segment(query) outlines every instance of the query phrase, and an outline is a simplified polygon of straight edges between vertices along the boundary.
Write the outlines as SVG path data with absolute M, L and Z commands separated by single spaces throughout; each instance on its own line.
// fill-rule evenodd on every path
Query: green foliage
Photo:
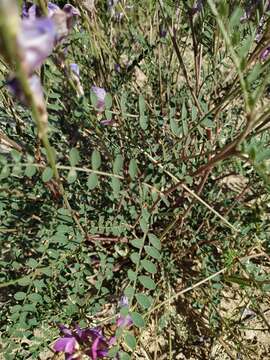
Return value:
M 95 11 L 88 10 L 85 2 L 73 0 L 72 4 L 80 9 L 81 16 L 68 41 L 65 56 L 63 43 L 40 70 L 48 110 L 49 136 L 56 162 L 59 178 L 47 162 L 44 144 L 37 137 L 37 130 L 28 109 L 14 100 L 6 87 L 1 87 L 0 102 L 0 238 L 1 252 L 0 291 L 1 313 L 0 317 L 1 345 L 5 359 L 40 359 L 59 335 L 57 324 L 80 324 L 84 327 L 100 327 L 107 337 L 115 335 L 118 341 L 109 349 L 109 358 L 117 355 L 124 360 L 140 357 L 175 359 L 178 355 L 190 354 L 192 358 L 207 358 L 216 346 L 223 346 L 230 356 L 252 358 L 254 350 L 244 333 L 243 306 L 250 307 L 260 321 L 260 328 L 266 324 L 264 311 L 269 304 L 269 188 L 269 59 L 261 60 L 260 55 L 268 42 L 258 43 L 254 41 L 265 3 L 251 11 L 250 19 L 244 20 L 245 2 L 204 0 L 201 11 L 195 11 L 196 2 L 144 1 L 118 2 L 111 14 L 105 2 L 97 1 Z M 75 62 L 80 66 L 80 79 L 85 95 L 78 97 L 63 65 Z M 92 85 L 104 87 L 107 91 L 104 112 L 97 108 L 98 98 L 91 90 Z M 131 316 L 133 324 L 126 328 L 114 328 L 118 315 Z M 117 307 L 119 300 L 124 294 L 128 299 L 128 306 Z M 225 312 L 227 295 L 232 299 L 230 315 Z M 5 66 L 1 70 L 3 84 L 7 77 Z M 110 335 L 105 334 L 107 325 L 113 329 Z M 159 37 L 162 29 L 167 31 L 166 36 Z M 261 32 L 266 31 L 267 24 L 263 24 Z M 103 120 L 113 120 L 107 126 Z

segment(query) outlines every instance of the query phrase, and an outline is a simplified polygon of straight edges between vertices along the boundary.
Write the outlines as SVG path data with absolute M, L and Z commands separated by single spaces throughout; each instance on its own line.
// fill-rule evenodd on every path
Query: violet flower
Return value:
M 108 354 L 108 349 L 111 344 L 112 346 L 112 342 L 111 340 L 107 341 L 107 340 L 102 334 L 102 333 L 101 329 L 97 329 L 93 328 L 94 329 L 87 329 L 84 336 L 88 336 L 90 337 L 92 341 L 92 345 L 90 350 L 85 350 L 85 354 L 89 355 L 92 360 L 96 360 L 107 356 Z
M 118 73 L 121 73 L 121 68 L 119 64 L 117 62 L 114 66 L 114 70 Z
M 30 4 L 26 1 L 24 1 L 22 15 L 25 18 L 35 19 L 37 17 L 42 17 L 42 14 L 39 8 L 36 4 Z M 70 16 L 79 16 L 80 14 L 78 10 L 70 4 L 65 4 L 64 8 L 63 6 L 63 11 Z M 51 18 L 57 11 L 61 10 L 59 6 L 51 2 L 48 2 L 48 17 Z
M 48 2 L 48 17 L 52 17 L 55 12 L 60 10 L 60 7 L 58 5 L 51 3 L 53 2 Z
M 75 8 L 75 7 L 70 4 L 65 4 L 63 8 L 64 13 L 65 12 L 67 19 L 67 26 L 68 30 L 71 30 L 80 14 L 79 10 Z
M 40 9 L 36 4 L 32 4 L 27 1 L 24 1 L 23 6 L 22 17 L 25 18 L 32 20 L 42 17 L 43 14 L 42 13 Z M 52 17 L 52 16 L 55 12 L 56 11 L 60 10 L 59 6 L 50 2 L 48 2 L 48 17 Z
M 114 124 L 114 120 L 112 119 L 103 119 L 105 120 L 101 120 L 100 123 L 101 125 L 106 126 L 110 126 Z
M 130 327 L 133 323 L 133 321 L 130 315 L 129 314 L 126 316 L 120 315 L 119 318 L 118 318 L 116 323 L 118 327 L 126 328 Z
M 63 325 L 60 325 L 59 327 L 64 337 L 59 338 L 54 344 L 53 347 L 54 351 L 58 352 L 62 352 L 65 353 L 65 360 L 71 360 L 75 359 L 74 355 L 79 349 L 79 342 L 78 342 L 76 337 L 70 329 Z
M 24 18 L 28 18 L 29 16 L 29 8 L 33 5 L 27 1 L 23 1 L 22 8 L 22 12 L 21 17 Z
M 269 57 L 270 53 L 270 46 L 268 47 L 262 51 L 262 53 L 260 55 L 260 59 L 264 61 L 265 60 Z
M 71 63 L 70 66 L 71 72 L 77 76 L 78 77 L 80 77 L 80 73 L 79 66 L 75 63 Z
M 74 20 L 79 15 L 79 11 L 71 5 L 66 4 L 62 10 L 56 5 L 50 2 L 48 4 L 48 17 L 42 17 L 42 13 L 37 5 L 30 4 L 28 1 L 24 1 L 22 11 L 22 18 L 19 30 L 17 36 L 17 45 L 21 56 L 22 64 L 29 79 L 29 84 L 35 97 L 37 104 L 41 105 L 41 100 L 44 104 L 43 94 L 40 82 L 36 76 L 32 76 L 37 69 L 43 64 L 46 58 L 50 56 L 55 46 L 67 36 L 74 22 Z M 18 82 L 15 78 L 8 82 L 8 85 L 11 91 L 22 103 L 26 104 L 26 99 Z M 83 91 L 80 87 L 80 94 L 83 94 Z
M 54 47 L 66 37 L 74 24 L 74 20 L 79 15 L 79 11 L 70 4 L 66 4 L 62 10 L 56 5 L 51 2 L 48 3 L 48 17 L 42 17 L 42 14 L 38 6 L 34 4 L 30 6 L 28 2 L 24 2 L 22 16 L 21 32 L 18 34 L 17 41 L 20 48 L 21 48 L 23 61 L 28 74 L 33 73 L 45 60 L 52 52 Z
M 106 92 L 104 88 L 101 88 L 96 86 L 92 86 L 91 88 L 92 92 L 96 95 L 97 99 L 97 103 L 96 106 L 99 112 L 103 112 L 105 109 L 105 102 Z
M 70 63 L 70 74 L 72 80 L 73 80 L 76 90 L 78 98 L 84 95 L 84 91 L 80 81 L 80 71 L 79 67 L 76 63 L 72 63 L 71 65 Z
M 48 18 L 53 20 L 56 30 L 56 35 L 55 40 L 56 43 L 60 42 L 67 36 L 69 32 L 73 27 L 76 20 L 80 15 L 79 10 L 74 7 L 70 4 L 66 4 L 61 11 L 59 6 L 48 1 Z M 33 20 L 37 19 L 42 17 L 42 14 L 38 6 L 35 4 L 29 7 L 24 1 L 24 3 L 22 15 L 24 19 Z
M 105 109 L 105 98 L 107 93 L 106 92 L 104 88 L 101 88 L 96 86 L 92 86 L 91 89 L 91 91 L 95 94 L 97 99 L 97 103 L 95 105 L 99 113 L 102 113 Z M 114 120 L 112 119 L 105 119 L 100 121 L 100 124 L 104 126 L 112 125 L 114 124 Z
M 74 330 L 69 330 L 65 325 L 60 325 L 60 331 L 64 336 L 58 339 L 55 343 L 53 347 L 56 352 L 65 352 L 65 360 L 73 360 L 77 359 L 80 354 L 88 355 L 90 359 L 95 360 L 103 358 L 108 355 L 108 350 L 114 341 L 114 339 L 107 340 L 102 334 L 101 329 L 95 328 L 88 328 L 82 329 L 77 325 Z
M 77 358 L 75 356 L 74 358 L 74 353 L 79 349 L 79 345 L 74 336 L 67 336 L 67 337 L 63 337 L 57 340 L 55 344 L 54 345 L 54 350 L 57 352 L 64 352 L 65 354 L 65 359 L 68 360 L 72 360 Z
M 17 37 L 17 43 L 21 51 L 23 63 L 27 73 L 31 74 L 40 67 L 47 57 L 52 53 L 54 46 L 55 36 L 56 36 L 54 23 L 51 19 L 45 18 L 41 18 L 39 19 L 29 20 L 27 19 L 23 20 L 21 26 L 21 30 Z
M 120 314 L 117 320 L 116 323 L 118 327 L 126 328 L 131 326 L 133 323 L 133 321 L 130 315 L 129 314 L 125 316 L 121 315 Z M 119 305 L 123 308 L 128 308 L 129 304 L 128 303 L 128 299 L 126 296 L 122 296 L 120 300 Z

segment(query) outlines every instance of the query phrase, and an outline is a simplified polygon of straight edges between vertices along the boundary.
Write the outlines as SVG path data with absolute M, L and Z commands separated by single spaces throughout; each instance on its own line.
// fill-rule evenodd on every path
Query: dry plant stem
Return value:
M 39 7 L 42 11 L 43 15 L 46 16 L 48 15 L 48 5 L 47 0 L 37 0 L 37 3 Z
M 237 154 L 237 148 L 245 139 L 254 127 L 254 121 L 248 120 L 245 128 L 241 134 L 233 141 L 227 145 L 217 154 L 209 160 L 207 164 L 202 166 L 197 170 L 193 173 L 192 172 L 191 176 L 196 176 L 200 174 L 200 173 L 209 169 L 210 167 L 210 169 L 220 161 Z M 249 116 L 246 117 L 249 119 Z
M 207 164 L 202 166 L 197 170 L 194 172 L 189 174 L 189 176 L 193 177 L 198 176 L 206 171 L 211 171 L 211 170 L 215 163 L 224 159 L 231 155 L 230 153 L 226 154 L 227 150 L 231 150 L 229 147 L 232 144 L 228 144 L 225 150 L 225 146 L 224 148 L 224 154 L 218 158 L 217 157 L 215 162 L 212 162 L 214 158 L 211 159 L 211 164 L 207 163 Z M 164 192 L 164 195 L 167 196 L 176 190 L 184 184 L 184 180 L 180 180 L 182 181 L 179 181 L 174 185 Z M 238 155 L 238 153 L 236 150 L 232 152 L 232 155 Z M 153 206 L 156 206 L 160 199 L 158 199 L 154 204 Z M 232 149 L 235 147 L 233 145 Z M 217 154 L 220 155 L 220 154 L 221 153 Z
M 248 68 L 259 56 L 262 51 L 269 46 L 269 38 L 270 24 L 270 20 L 268 19 L 266 26 L 266 30 L 263 36 L 259 42 L 250 56 L 247 62 L 246 68 Z
M 205 173 L 199 185 L 196 190 L 196 194 L 199 195 L 200 195 L 203 190 L 204 187 L 209 175 L 211 171 L 209 168 Z M 193 206 L 196 202 L 196 200 L 194 197 L 193 199 L 189 206 L 181 218 L 181 222 L 183 222 L 185 218 L 186 218 L 188 214 L 191 210 Z
M 200 281 L 178 292 L 169 299 L 167 299 L 157 305 L 147 312 L 147 316 L 164 306 L 171 303 L 174 299 L 175 300 L 184 294 L 197 288 L 211 280 L 220 275 L 226 272 L 227 268 L 225 267 L 215 273 Z M 237 260 L 237 262 L 242 262 L 247 260 L 251 258 L 256 258 L 261 256 L 265 256 L 265 253 L 259 253 L 259 254 L 248 256 L 246 256 Z
M 269 119 L 270 115 L 270 109 L 268 108 L 256 121 L 255 126 L 256 124 L 255 131 L 257 135 L 257 131 L 260 130 L 269 122 L 270 118 Z
M 255 286 L 257 290 L 260 290 L 260 286 L 259 286 L 257 281 L 253 278 L 250 275 L 246 270 L 242 263 L 240 263 L 240 265 L 242 269 L 246 275 L 248 280 Z M 260 316 L 262 320 L 265 324 L 269 330 L 270 332 L 270 325 L 260 308 L 256 305 L 258 315 Z
M 236 356 L 234 356 L 234 355 L 231 351 L 228 344 L 220 337 L 217 339 L 218 341 L 224 349 L 229 357 L 233 360 L 237 360 Z
M 200 77 L 201 71 L 202 49 L 202 45 L 199 43 L 198 43 L 196 39 L 194 26 L 193 24 L 194 18 L 190 12 L 189 13 L 189 21 L 191 29 L 193 46 L 194 64 L 195 71 L 196 91 L 196 97 L 200 96 L 199 95 L 200 87 Z
M 180 65 L 182 69 L 184 77 L 185 77 L 186 83 L 190 92 L 194 102 L 201 116 L 203 112 L 199 102 L 195 93 L 193 89 L 193 87 L 190 81 L 181 53 L 177 43 L 176 35 L 173 32 L 169 23 L 165 15 L 163 4 L 163 0 L 159 0 L 160 8 L 161 8 L 164 20 L 165 21 L 172 41 L 174 49 Z
M 240 87 L 239 83 L 233 90 L 233 86 L 234 86 L 236 82 L 235 83 L 234 79 L 226 93 L 221 100 L 220 103 L 208 111 L 200 120 L 197 125 L 207 117 L 213 113 L 217 113 L 224 105 L 225 103 L 230 101 L 232 99 L 236 100 L 235 99 L 240 96 L 241 85 Z M 270 58 L 262 64 L 262 71 L 267 69 L 270 63 Z M 264 82 L 264 86 L 262 86 L 262 89 L 264 89 L 266 84 L 269 79 L 269 77 L 265 75 Z M 260 96 L 258 95 L 255 97 L 257 98 Z M 238 77 L 237 75 L 237 79 L 239 80 Z
M 237 359 L 230 349 L 230 346 L 237 353 L 238 353 L 238 349 L 231 344 L 227 344 L 223 338 L 225 336 L 231 340 L 232 340 L 233 338 L 234 342 L 240 343 L 241 342 L 239 338 L 238 339 L 238 335 L 235 331 L 235 329 L 230 326 L 229 322 L 226 318 L 221 315 L 217 307 L 214 303 L 211 303 L 211 305 L 215 310 L 215 311 L 218 315 L 222 324 L 221 329 L 223 329 L 221 334 L 220 335 L 217 339 L 221 344 L 224 348 L 227 353 L 231 358 L 236 360 Z M 207 298 L 208 293 L 203 288 L 202 291 Z M 247 355 L 249 359 L 253 360 L 252 359 Z M 230 334 L 230 336 L 227 335 Z
M 198 85 L 197 96 L 199 96 L 199 94 L 201 86 L 201 78 L 203 55 L 203 45 L 201 44 L 199 44 L 199 46 L 197 58 L 197 67 L 198 75 L 197 73 L 198 81 Z
M 213 0 L 207 0 L 207 1 L 212 12 L 215 17 L 220 30 L 222 34 L 227 47 L 230 53 L 238 74 L 240 83 L 245 101 L 246 113 L 250 113 L 250 104 L 248 91 L 244 77 L 241 68 L 241 64 L 239 59 L 231 43 L 231 41 L 227 31 L 221 18 L 218 12 L 215 4 Z
M 23 150 L 23 148 L 21 146 L 11 139 L 6 135 L 0 131 L 0 144 L 4 144 L 5 145 L 13 148 L 20 152 L 24 151 Z
M 236 232 L 239 232 L 239 230 L 237 229 L 214 209 L 202 199 L 193 191 L 187 186 L 185 184 L 181 183 L 181 185 L 190 195 L 196 199 L 213 213 L 218 217 L 229 227 Z M 144 150 L 143 152 L 152 162 L 158 166 L 169 176 L 177 183 L 177 186 L 180 182 L 179 179 L 176 177 L 171 173 L 165 169 L 164 169 L 163 165 L 159 163 L 150 155 L 146 152 Z
M 223 215 L 226 216 L 230 213 L 237 204 L 247 191 L 249 189 L 250 185 L 247 185 L 235 199 L 231 206 L 225 211 Z M 217 224 L 212 228 L 208 234 L 209 237 L 213 234 L 218 227 L 219 225 Z
M 183 215 L 179 214 L 181 215 L 176 216 L 176 220 L 175 218 L 165 229 L 162 233 L 161 235 L 161 239 L 162 239 L 169 233 L 171 229 L 175 227 L 175 226 L 179 221 L 180 219 L 181 223 L 180 228 L 180 233 L 181 235 L 181 231 L 184 220 L 187 216 L 188 214 L 191 210 L 196 201 L 196 198 L 193 198 L 193 199 L 188 207 L 185 211 Z M 206 171 L 199 185 L 196 190 L 196 194 L 199 196 L 201 193 L 203 189 L 207 179 L 210 173 L 210 170 L 209 170 L 207 171 Z
M 147 316 L 148 315 L 154 312 L 160 308 L 166 305 L 171 303 L 174 300 L 186 293 L 193 290 L 209 281 L 225 272 L 227 269 L 228 268 L 224 268 L 206 278 L 198 282 L 193 285 L 182 290 L 164 301 L 160 303 L 153 308 L 147 312 Z
M 198 72 L 198 63 L 197 59 L 198 53 L 198 48 L 196 40 L 194 27 L 193 24 L 193 17 L 191 13 L 189 11 L 188 19 L 189 17 L 189 22 L 191 30 L 193 47 L 193 57 L 195 72 L 196 91 L 196 96 L 198 96 L 199 85 Z

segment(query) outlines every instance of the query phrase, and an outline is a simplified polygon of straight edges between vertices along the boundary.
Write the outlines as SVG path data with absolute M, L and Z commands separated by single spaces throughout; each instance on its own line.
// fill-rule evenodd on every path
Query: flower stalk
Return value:
M 39 7 L 41 10 L 44 16 L 47 16 L 48 14 L 48 4 L 46 0 L 38 0 L 37 2 Z

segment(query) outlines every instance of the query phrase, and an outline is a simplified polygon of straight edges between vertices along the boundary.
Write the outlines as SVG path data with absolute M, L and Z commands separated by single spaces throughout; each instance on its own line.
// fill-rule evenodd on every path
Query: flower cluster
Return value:
M 69 4 L 64 5 L 62 9 L 57 5 L 48 1 L 47 15 L 45 17 L 40 8 L 35 4 L 26 0 L 23 3 L 21 18 L 17 15 L 18 25 L 15 34 L 16 50 L 16 54 L 28 79 L 28 85 L 34 97 L 36 105 L 41 109 L 45 109 L 43 91 L 39 77 L 36 73 L 58 45 L 63 44 L 80 14 L 76 8 Z M 78 65 L 72 62 L 68 67 L 63 63 L 63 57 L 59 55 L 56 60 L 61 62 L 58 64 L 65 69 L 66 74 L 71 81 L 79 97 L 84 96 L 84 91 L 80 81 L 80 73 Z M 20 80 L 19 81 L 13 74 L 7 82 L 8 87 L 15 97 L 21 102 L 28 105 L 28 100 L 22 88 Z M 91 90 L 96 95 L 97 99 L 96 109 L 100 115 L 105 109 L 105 102 L 106 92 L 104 88 L 92 86 Z M 112 125 L 112 120 L 101 120 L 101 125 Z M 66 46 L 62 55 L 67 51 Z
M 79 15 L 79 11 L 71 5 L 67 4 L 61 9 L 56 5 L 50 2 L 48 4 L 48 16 L 43 16 L 38 6 L 25 1 L 23 5 L 22 16 L 16 38 L 17 46 L 23 68 L 28 78 L 30 88 L 35 96 L 35 101 L 39 104 L 43 102 L 43 94 L 41 85 L 39 79 L 35 73 L 51 54 L 56 46 L 63 42 L 73 27 L 75 21 Z M 12 78 L 8 83 L 10 89 L 13 93 L 20 101 L 25 102 L 25 98 L 19 83 L 16 78 Z
M 88 328 L 82 329 L 77 325 L 74 330 L 71 330 L 64 325 L 60 325 L 60 330 L 63 336 L 56 341 L 53 347 L 56 352 L 64 352 L 66 360 L 76 360 L 80 359 L 83 355 L 87 355 L 90 359 L 94 360 L 106 357 L 108 355 L 108 351 L 109 347 L 113 344 L 114 338 L 107 340 L 103 335 L 101 329 L 97 328 Z
M 97 99 L 97 103 L 96 106 L 99 112 L 103 112 L 105 109 L 105 102 L 106 92 L 104 88 L 101 88 L 96 86 L 92 86 L 91 88 L 92 92 L 96 95 Z
M 76 325 L 74 330 L 71 330 L 63 325 L 59 325 L 60 331 L 63 336 L 58 339 L 54 344 L 53 348 L 55 352 L 63 352 L 65 355 L 65 360 L 79 360 L 86 356 L 93 360 L 101 359 L 107 356 L 109 351 L 109 348 L 116 343 L 116 337 L 112 336 L 109 340 L 102 334 L 102 329 L 98 328 L 87 328 L 83 329 Z M 119 328 L 129 328 L 133 323 L 131 316 L 128 314 L 125 316 L 118 314 L 116 325 Z M 128 300 L 125 296 L 120 299 L 119 305 L 128 309 Z M 115 359 L 118 359 L 117 354 Z

